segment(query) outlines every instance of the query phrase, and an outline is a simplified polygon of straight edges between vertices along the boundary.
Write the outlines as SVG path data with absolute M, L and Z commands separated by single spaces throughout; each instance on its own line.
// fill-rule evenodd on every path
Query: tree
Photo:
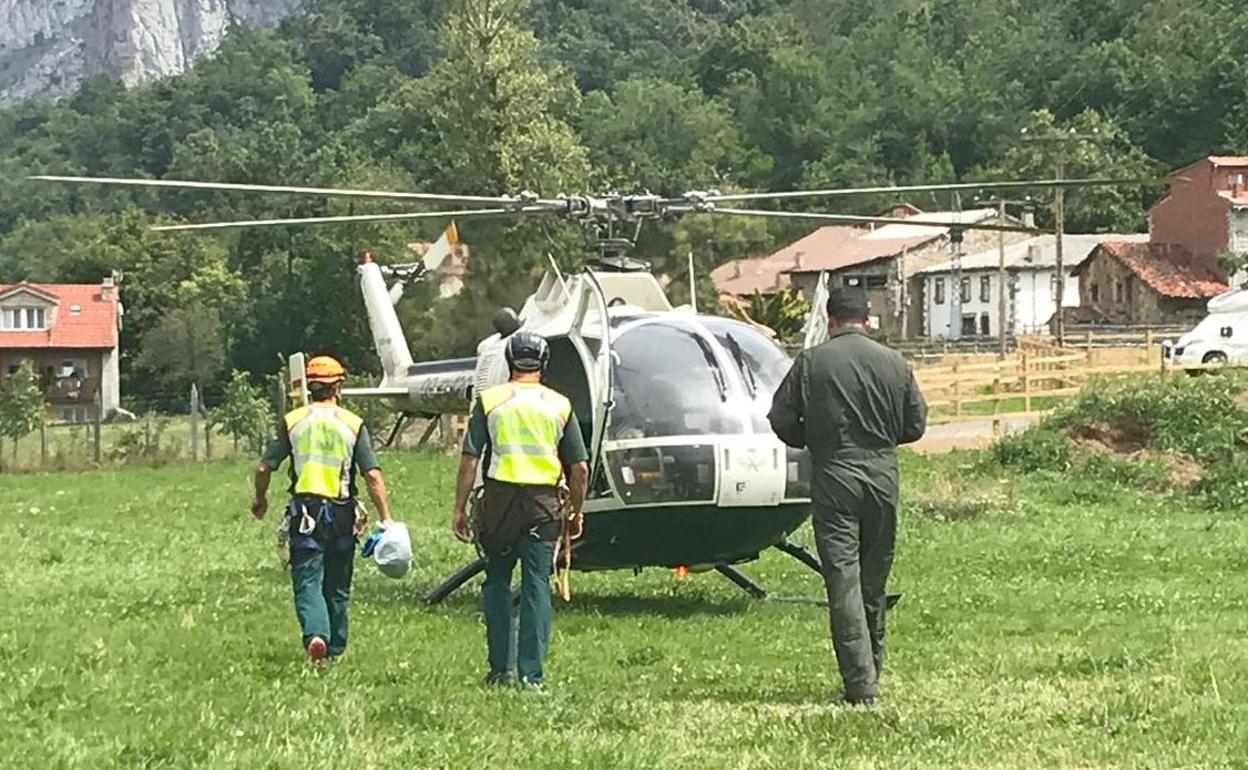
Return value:
M 1068 121 L 1059 121 L 1047 110 L 1032 112 L 1024 133 L 1011 143 L 994 175 L 1019 179 L 1052 178 L 1056 160 L 1062 159 L 1065 178 L 1144 179 L 1155 176 L 1154 164 L 1145 153 L 1133 144 L 1115 121 L 1091 110 L 1086 110 Z M 1065 192 L 1065 227 L 1068 232 L 1139 232 L 1145 229 L 1143 197 L 1149 191 L 1143 186 L 1100 186 Z M 1052 202 L 1052 191 L 1038 194 L 1041 201 Z
M 811 306 L 799 290 L 783 288 L 772 294 L 762 294 L 756 289 L 747 306 L 735 305 L 729 306 L 732 313 L 741 320 L 767 327 L 774 332 L 779 341 L 786 343 L 796 342 L 802 334 Z
M 194 382 L 204 389 L 220 379 L 226 358 L 225 343 L 219 311 L 197 300 L 189 305 L 171 310 L 144 335 L 137 363 L 139 367 L 151 373 L 156 380 L 171 390 L 180 391 Z
M 213 411 L 213 423 L 221 427 L 222 431 L 233 438 L 236 451 L 240 442 L 245 441 L 250 449 L 259 452 L 270 435 L 275 421 L 275 416 L 271 403 L 264 395 L 261 389 L 253 385 L 245 372 L 234 370 L 226 389 L 224 402 Z
M 9 439 L 12 443 L 12 458 L 16 462 L 18 441 L 34 431 L 44 420 L 45 401 L 38 377 L 31 362 L 27 360 L 22 362 L 17 371 L 0 381 L 0 437 Z

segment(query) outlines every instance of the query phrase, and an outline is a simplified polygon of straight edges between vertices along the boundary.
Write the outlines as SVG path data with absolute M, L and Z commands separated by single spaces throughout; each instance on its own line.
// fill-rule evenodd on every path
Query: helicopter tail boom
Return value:
M 384 387 L 387 382 L 406 376 L 414 363 L 384 278 L 379 267 L 367 254 L 358 269 L 369 325 L 373 336 L 375 347 L 385 373 Z

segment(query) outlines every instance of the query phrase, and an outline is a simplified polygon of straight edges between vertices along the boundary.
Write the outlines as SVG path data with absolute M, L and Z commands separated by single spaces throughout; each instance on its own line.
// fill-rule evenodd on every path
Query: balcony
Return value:
M 99 389 L 99 378 L 81 378 L 72 376 L 53 380 L 45 387 L 44 394 L 45 400 L 53 405 L 72 404 L 90 404 L 94 402 Z

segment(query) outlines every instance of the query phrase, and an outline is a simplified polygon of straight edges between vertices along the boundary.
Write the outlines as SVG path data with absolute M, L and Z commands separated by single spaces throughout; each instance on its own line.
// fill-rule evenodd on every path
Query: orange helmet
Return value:
M 317 356 L 310 359 L 306 368 L 307 380 L 311 383 L 317 383 L 334 384 L 342 381 L 346 375 L 346 371 L 342 364 L 334 358 L 329 356 Z

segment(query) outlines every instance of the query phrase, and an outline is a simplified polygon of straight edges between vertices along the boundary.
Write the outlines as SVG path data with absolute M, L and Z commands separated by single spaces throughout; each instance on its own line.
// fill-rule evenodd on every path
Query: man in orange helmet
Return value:
M 255 472 L 255 497 L 251 509 L 254 517 L 261 520 L 267 511 L 267 494 L 271 473 L 290 456 L 291 500 L 285 512 L 284 525 L 289 531 L 291 574 L 296 614 L 302 630 L 302 644 L 314 664 L 342 654 L 347 646 L 349 601 L 357 528 L 356 473 L 362 474 L 383 528 L 392 522 L 383 478 L 363 419 L 338 405 L 341 386 L 347 372 L 339 361 L 326 355 L 311 358 L 305 370 L 311 403 L 288 413 L 277 438 L 270 444 Z

